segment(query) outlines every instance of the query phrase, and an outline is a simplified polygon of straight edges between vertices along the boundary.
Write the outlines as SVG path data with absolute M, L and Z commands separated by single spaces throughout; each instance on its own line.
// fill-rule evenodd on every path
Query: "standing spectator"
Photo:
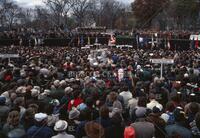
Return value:
M 137 118 L 135 122 L 130 125 L 134 128 L 134 129 L 136 133 L 136 138 L 151 138 L 155 136 L 155 128 L 154 124 L 146 121 L 146 117 L 147 111 L 145 108 L 138 108 L 135 113 L 136 117 Z
M 68 105 L 68 111 L 69 111 L 73 108 L 71 107 L 76 107 L 82 103 L 83 101 L 81 97 L 81 93 L 78 91 L 74 91 L 73 96 L 74 98 L 71 100 L 70 101 Z
M 149 96 L 150 103 L 147 103 L 147 108 L 151 109 L 152 111 L 155 106 L 160 106 L 158 107 L 163 108 L 163 107 L 157 100 L 156 102 L 155 95 L 151 93 Z
M 10 109 L 9 107 L 5 105 L 6 101 L 6 98 L 2 96 L 0 96 L 0 128 L 4 127 L 2 126 L 5 122 L 5 121 Z
M 103 126 L 103 128 L 111 127 L 112 125 L 109 115 L 109 111 L 108 107 L 106 107 L 105 105 L 101 107 L 100 110 L 100 115 L 99 119 L 98 117 L 96 121 Z
M 121 138 L 123 137 L 124 129 L 123 119 L 121 115 L 119 113 L 115 113 L 112 117 L 111 120 L 112 126 L 105 129 L 105 138 Z M 116 133 L 113 133 L 114 132 Z
M 190 123 L 191 130 L 194 138 L 196 138 L 200 137 L 200 112 L 198 112 L 195 117 L 195 120 L 194 121 Z
M 58 120 L 60 121 L 57 121 L 54 127 L 54 130 L 59 133 L 51 138 L 76 138 L 72 135 L 70 135 L 66 133 L 66 130 L 68 126 L 68 123 L 67 122 L 63 120 Z
M 73 109 L 69 112 L 69 117 L 68 115 L 69 120 L 68 121 L 68 126 L 67 131 L 70 135 L 71 134 L 75 136 L 76 134 L 76 130 L 78 126 L 80 123 L 79 118 L 80 112 L 75 108 Z
M 127 86 L 124 86 L 123 91 L 120 93 L 118 94 L 123 97 L 123 101 L 124 101 L 125 108 L 128 108 L 128 102 L 131 98 L 132 100 L 132 93 L 129 91 Z
M 152 113 L 149 114 L 147 118 L 147 122 L 148 121 L 154 124 L 155 130 L 155 137 L 162 138 L 164 138 L 166 136 L 165 127 L 166 125 L 165 121 L 159 116 L 162 114 L 162 108 L 158 106 L 154 106 L 152 110 Z
M 43 113 L 38 113 L 34 116 L 36 123 L 35 121 L 35 125 L 34 125 L 28 129 L 27 133 L 27 137 L 30 138 L 49 138 L 53 136 L 54 134 L 53 130 L 51 128 L 47 127 L 47 116 L 48 118 L 47 114 Z
M 178 137 L 178 136 L 182 138 L 192 138 L 192 134 L 190 130 L 189 129 L 185 127 L 185 122 L 186 120 L 184 116 L 184 112 L 182 108 L 181 107 L 177 107 L 174 112 L 175 122 L 175 124 L 166 126 L 166 128 L 165 129 L 169 137 L 170 135 L 170 137 L 174 136 Z
M 93 121 L 89 121 L 91 122 L 86 123 L 85 128 L 86 133 L 89 138 L 104 138 L 104 133 L 105 135 L 104 129 L 101 125 Z
M 14 111 L 9 112 L 7 120 L 7 122 L 3 127 L 3 131 L 7 136 L 8 134 L 8 133 L 15 129 L 20 129 L 24 131 L 25 132 L 23 127 L 20 123 L 19 120 L 20 122 L 20 115 L 18 111 L 12 110 Z

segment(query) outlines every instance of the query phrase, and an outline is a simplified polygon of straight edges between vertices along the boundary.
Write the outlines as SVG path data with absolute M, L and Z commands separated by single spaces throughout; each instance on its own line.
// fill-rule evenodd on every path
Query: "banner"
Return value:
M 190 35 L 190 40 L 199 40 L 200 42 L 200 35 Z

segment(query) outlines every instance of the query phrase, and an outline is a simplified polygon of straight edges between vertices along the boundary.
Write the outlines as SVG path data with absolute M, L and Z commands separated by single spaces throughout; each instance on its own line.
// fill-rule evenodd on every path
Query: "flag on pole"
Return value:
M 196 49 L 197 48 L 199 47 L 199 42 L 200 41 L 196 40 L 195 45 Z
M 116 39 L 112 34 L 110 40 L 111 41 L 109 41 L 111 45 L 115 45 L 116 43 Z
M 78 37 L 78 46 L 80 46 L 80 37 Z
M 191 44 L 190 42 L 191 49 L 195 49 L 195 42 L 194 38 L 191 40 Z
M 88 35 L 88 45 L 90 45 L 90 37 Z
M 96 37 L 95 42 L 97 45 L 98 41 L 98 38 Z
M 82 35 L 81 37 L 81 41 L 80 39 L 81 43 L 81 46 L 85 45 L 84 44 L 84 39 Z
M 198 49 L 199 45 L 199 43 L 198 36 L 195 42 L 195 48 Z
M 170 51 L 171 48 L 171 45 L 169 40 L 168 39 L 167 47 Z
M 152 43 L 152 47 L 151 48 L 153 49 L 155 45 L 154 40 L 154 38 L 152 34 L 152 38 L 151 41 L 152 39 L 151 45 Z

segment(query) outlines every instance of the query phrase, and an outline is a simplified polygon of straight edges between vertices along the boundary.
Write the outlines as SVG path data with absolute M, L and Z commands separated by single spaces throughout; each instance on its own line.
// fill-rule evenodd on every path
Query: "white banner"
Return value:
M 200 35 L 190 35 L 190 40 L 199 40 L 200 42 Z
M 174 64 L 174 59 L 150 59 L 150 63 L 151 62 L 155 64 Z
M 0 54 L 0 58 L 19 58 L 19 55 L 17 54 Z

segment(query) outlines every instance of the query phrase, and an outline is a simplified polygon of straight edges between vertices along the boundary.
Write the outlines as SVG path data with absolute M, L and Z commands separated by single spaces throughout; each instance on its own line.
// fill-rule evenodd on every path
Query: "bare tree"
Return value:
M 72 0 L 48 0 L 44 1 L 44 2 L 50 11 L 53 16 L 52 20 L 54 21 L 55 25 L 58 25 L 59 26 L 64 23 L 65 20 L 69 11 L 73 5 Z
M 97 26 L 105 26 L 109 28 L 115 28 L 116 21 L 121 17 L 124 12 L 125 8 L 125 5 L 115 0 L 93 0 L 90 5 L 89 7 L 90 7 L 88 12 L 89 12 L 91 18 L 93 19 Z
M 72 12 L 73 16 L 75 16 L 78 23 L 78 27 L 79 25 L 80 27 L 84 25 L 85 23 L 87 13 L 88 9 L 92 3 L 91 1 L 93 0 L 73 0 L 72 3 L 73 4 L 72 8 Z
M 35 13 L 33 22 L 33 26 L 38 27 L 36 28 L 46 29 L 50 28 L 53 24 L 53 23 L 50 17 L 51 17 L 51 15 L 48 10 L 42 7 L 36 6 L 34 12 Z
M 10 28 L 12 28 L 13 24 L 18 22 L 19 16 L 21 12 L 21 8 L 16 4 L 12 1 L 8 0 L 2 0 L 0 3 L 1 7 L 0 5 L 1 9 L 0 7 L 0 18 L 1 24 L 2 26 L 6 26 Z

